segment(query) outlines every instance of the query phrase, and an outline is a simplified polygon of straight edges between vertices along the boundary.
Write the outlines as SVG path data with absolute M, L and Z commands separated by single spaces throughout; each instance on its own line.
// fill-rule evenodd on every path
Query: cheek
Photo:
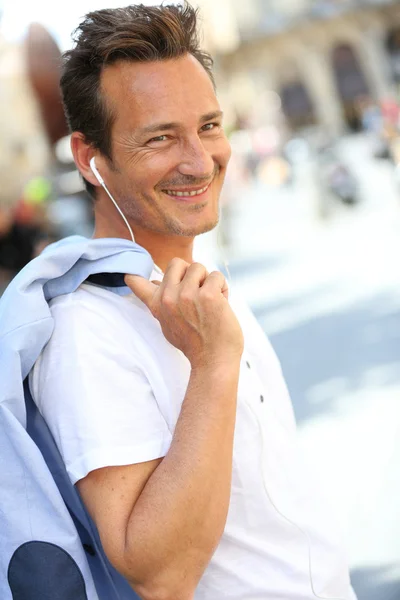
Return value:
M 145 193 L 151 192 L 154 188 L 163 178 L 165 171 L 159 161 L 148 161 L 147 164 L 143 164 L 131 170 L 129 176 L 131 189 L 135 190 L 139 192 L 141 191 Z
M 228 165 L 231 155 L 231 147 L 227 138 L 224 136 L 217 141 L 215 145 L 213 154 L 215 159 L 217 163 L 223 167 L 225 167 Z
M 141 163 L 140 167 L 131 173 L 133 184 L 137 187 L 142 186 L 140 187 L 148 189 L 157 187 L 159 183 L 167 180 L 171 172 L 175 170 L 179 162 L 178 158 L 179 154 L 175 149 L 170 149 L 150 156 Z
M 228 141 L 229 140 L 226 140 L 225 149 L 225 155 L 224 153 L 225 161 L 226 161 L 225 166 L 228 164 L 231 157 L 232 151 L 231 147 Z

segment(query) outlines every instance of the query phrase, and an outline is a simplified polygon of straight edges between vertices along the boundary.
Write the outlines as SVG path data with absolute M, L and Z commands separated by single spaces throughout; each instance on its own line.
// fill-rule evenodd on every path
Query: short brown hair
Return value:
M 64 54 L 61 81 L 61 87 L 65 111 L 70 130 L 82 132 L 87 142 L 97 149 L 112 162 L 111 129 L 115 116 L 106 105 L 100 91 L 101 69 L 118 61 L 147 62 L 177 58 L 187 54 L 193 55 L 205 69 L 214 84 L 212 72 L 213 61 L 210 55 L 200 49 L 197 28 L 198 12 L 185 1 L 183 5 L 167 5 L 157 6 L 131 5 L 124 8 L 106 9 L 88 13 L 74 33 L 75 47 Z M 85 180 L 86 190 L 94 197 L 94 186 Z

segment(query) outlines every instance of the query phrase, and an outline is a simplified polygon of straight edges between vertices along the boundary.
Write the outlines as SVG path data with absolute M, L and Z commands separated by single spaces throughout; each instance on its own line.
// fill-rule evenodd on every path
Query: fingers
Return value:
M 178 258 L 173 258 L 169 263 L 166 269 L 165 274 L 163 280 L 164 285 L 169 283 L 177 285 L 181 282 L 185 275 L 190 265 L 185 261 Z
M 155 292 L 159 289 L 159 285 L 157 285 L 140 276 L 134 275 L 125 275 L 124 281 L 136 296 L 149 308 L 154 296 Z
M 205 267 L 199 263 L 190 264 L 182 260 L 177 258 L 171 261 L 168 265 L 162 282 L 156 281 L 149 281 L 142 277 L 134 275 L 125 275 L 125 282 L 136 296 L 154 313 L 159 312 L 156 309 L 161 298 L 165 300 L 167 295 L 169 300 L 182 295 L 184 295 L 188 301 L 201 287 L 204 292 L 213 295 L 220 293 L 227 299 L 228 297 L 228 287 L 224 276 L 220 272 L 216 271 L 209 274 Z M 154 303 L 156 291 L 161 292 L 161 297 L 158 293 L 158 301 Z M 178 286 L 182 286 L 179 293 Z
M 190 264 L 178 258 L 174 258 L 168 265 L 162 282 L 156 281 L 149 281 L 142 277 L 134 275 L 125 275 L 124 281 L 137 297 L 152 310 L 155 308 L 150 306 L 154 298 L 155 293 L 161 286 L 165 288 L 166 284 L 179 284 L 182 280 Z
M 208 275 L 203 284 L 202 289 L 204 293 L 209 293 L 213 294 L 220 293 L 228 300 L 229 290 L 227 282 L 223 274 L 218 271 L 213 271 Z
M 208 275 L 208 271 L 206 269 L 202 264 L 198 263 L 192 263 L 187 269 L 187 270 L 182 281 L 182 287 L 186 288 L 190 288 L 197 289 L 202 286 L 205 280 Z

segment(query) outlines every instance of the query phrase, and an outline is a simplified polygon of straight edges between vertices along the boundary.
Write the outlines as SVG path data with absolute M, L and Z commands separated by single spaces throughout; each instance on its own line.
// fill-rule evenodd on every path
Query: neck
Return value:
M 169 262 L 174 258 L 180 258 L 189 263 L 193 263 L 193 237 L 167 235 L 152 231 L 139 228 L 136 226 L 132 227 L 136 243 L 146 249 L 150 254 L 155 264 L 164 272 Z M 131 240 L 127 226 L 122 222 L 114 227 L 111 227 L 105 223 L 100 223 L 96 218 L 95 230 L 93 236 L 95 238 L 112 237 Z
M 141 231 L 134 230 L 135 242 L 146 249 L 152 257 L 155 263 L 164 273 L 170 261 L 174 258 L 180 258 L 189 263 L 193 263 L 193 238 L 178 236 L 170 236 L 159 234 L 155 232 Z

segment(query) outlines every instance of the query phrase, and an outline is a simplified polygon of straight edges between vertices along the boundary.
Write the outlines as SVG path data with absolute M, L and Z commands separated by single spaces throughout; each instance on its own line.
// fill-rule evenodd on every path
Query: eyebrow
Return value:
M 174 129 L 178 129 L 180 127 L 180 123 L 176 122 L 169 122 L 165 123 L 161 123 L 150 125 L 140 129 L 140 134 L 147 134 L 152 133 Z M 218 111 L 214 111 L 206 114 L 199 118 L 199 122 L 202 123 L 218 118 L 222 118 L 223 112 L 219 110 Z

